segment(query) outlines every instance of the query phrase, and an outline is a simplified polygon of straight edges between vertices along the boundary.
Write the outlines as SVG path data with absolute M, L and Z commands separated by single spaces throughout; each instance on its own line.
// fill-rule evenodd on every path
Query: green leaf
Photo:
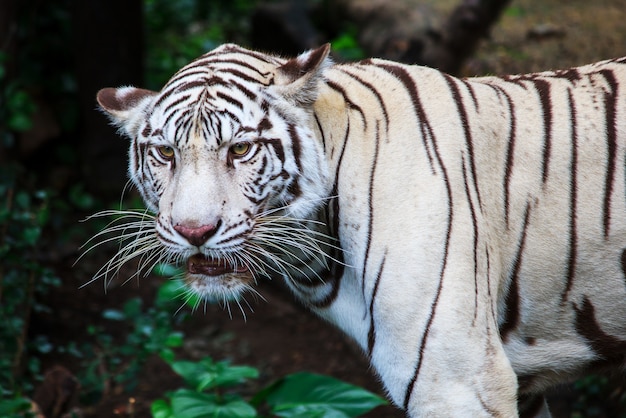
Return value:
M 316 416 L 337 418 L 354 417 L 361 415 L 378 406 L 386 404 L 384 399 L 364 389 L 330 377 L 304 372 L 287 376 L 265 390 L 256 398 L 254 402 L 266 401 L 271 408 L 273 413 L 281 417 L 311 417 Z
M 9 128 L 15 131 L 22 132 L 31 129 L 32 125 L 32 121 L 29 115 L 21 113 L 15 113 L 8 118 L 7 124 Z
M 0 399 L 0 416 L 4 417 L 13 414 L 22 413 L 26 412 L 30 410 L 32 406 L 30 401 L 25 398 L 17 397 L 12 399 Z
M 168 347 L 181 347 L 183 344 L 183 333 L 181 332 L 171 332 L 167 337 L 165 341 L 165 345 Z
M 172 414 L 177 418 L 253 418 L 257 417 L 256 410 L 250 405 L 244 401 L 237 398 L 221 403 L 216 395 L 203 393 L 185 389 L 181 389 L 171 394 Z
M 170 364 L 174 361 L 175 355 L 175 354 L 171 349 L 167 348 L 162 348 L 159 353 L 159 355 L 166 363 Z
M 41 234 L 41 228 L 37 226 L 33 226 L 31 227 L 27 227 L 23 229 L 22 234 L 22 241 L 31 246 L 33 246 L 37 243 L 39 238 Z
M 179 298 L 184 291 L 184 283 L 180 280 L 168 280 L 161 285 L 158 289 L 156 303 L 166 303 Z
M 151 413 L 153 418 L 176 418 L 172 411 L 171 407 L 167 401 L 159 399 L 155 401 L 151 404 Z
M 184 270 L 174 265 L 165 263 L 158 263 L 153 269 L 153 273 L 160 276 L 166 277 L 170 277 L 180 275 L 184 273 Z
M 183 377 L 188 384 L 200 391 L 220 387 L 230 386 L 241 383 L 250 378 L 258 378 L 259 373 L 257 369 L 246 366 L 231 366 L 226 362 L 215 362 L 210 358 L 205 358 L 199 362 L 183 361 L 179 361 L 171 363 L 172 369 L 178 374 Z
M 141 315 L 141 311 L 142 299 L 138 298 L 133 298 L 129 300 L 124 304 L 123 309 L 124 315 L 128 318 L 135 318 Z
M 259 374 L 258 370 L 252 367 L 244 366 L 231 366 L 224 362 L 219 362 L 215 370 L 215 377 L 209 376 L 213 370 L 210 370 L 206 377 L 198 383 L 198 390 L 202 390 L 215 387 L 220 387 L 231 386 L 237 384 L 242 383 L 247 379 L 254 379 L 258 378 Z
M 196 387 L 199 380 L 198 376 L 200 372 L 198 368 L 196 363 L 189 361 L 176 361 L 171 363 L 172 369 L 178 374 L 191 386 Z
M 157 304 L 164 304 L 179 299 L 183 299 L 187 305 L 193 308 L 198 306 L 202 299 L 196 294 L 188 291 L 184 281 L 180 279 L 172 279 L 162 284 L 157 295 Z M 181 274 L 180 272 L 175 274 Z
M 87 210 L 92 209 L 95 205 L 95 198 L 91 195 L 86 192 L 82 184 L 76 184 L 70 188 L 68 197 L 72 204 L 73 204 L 78 208 L 82 210 Z
M 108 309 L 104 311 L 103 310 L 102 317 L 105 319 L 113 320 L 117 321 L 121 321 L 126 319 L 126 315 L 121 311 L 112 309 Z

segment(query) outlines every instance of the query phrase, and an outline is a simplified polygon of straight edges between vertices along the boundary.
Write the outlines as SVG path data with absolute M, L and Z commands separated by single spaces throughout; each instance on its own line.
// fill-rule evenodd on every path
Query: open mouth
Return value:
M 208 276 L 218 276 L 226 274 L 239 273 L 244 273 L 248 272 L 248 268 L 243 265 L 235 265 L 224 259 L 218 258 L 208 258 L 201 254 L 196 254 L 187 259 L 187 270 L 189 274 L 194 274 Z

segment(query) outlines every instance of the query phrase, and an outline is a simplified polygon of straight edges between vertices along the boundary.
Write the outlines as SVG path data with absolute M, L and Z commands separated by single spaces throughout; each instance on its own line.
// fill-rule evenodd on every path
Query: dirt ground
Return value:
M 211 355 L 214 359 L 229 359 L 235 364 L 256 366 L 262 374 L 257 383 L 260 387 L 285 374 L 306 370 L 330 375 L 365 387 L 382 394 L 382 389 L 363 355 L 333 327 L 323 322 L 296 304 L 287 292 L 275 284 L 262 283 L 258 290 L 267 301 L 251 301 L 253 313 L 247 312 L 247 321 L 235 310 L 232 319 L 220 306 L 207 306 L 206 312 L 198 311 L 184 327 L 186 337 L 181 356 L 193 359 Z M 509 10 L 473 59 L 468 62 L 463 73 L 468 75 L 494 74 L 566 67 L 626 54 L 626 7 L 621 0 L 576 0 L 565 2 L 557 0 L 514 0 Z M 58 342 L 75 339 L 88 323 L 99 323 L 102 310 L 118 307 L 129 298 L 139 296 L 150 302 L 163 278 L 151 277 L 121 286 L 115 282 L 104 292 L 101 282 L 79 289 L 98 268 L 104 255 L 88 258 L 75 267 L 71 267 L 77 253 L 69 253 L 57 259 L 58 274 L 64 281 L 64 286 L 49 295 L 48 303 L 53 307 L 53 314 L 36 314 L 33 320 L 33 335 L 41 331 L 53 335 Z M 138 387 L 130 393 L 111 393 L 95 407 L 78 407 L 86 418 L 130 417 L 139 418 L 150 417 L 149 406 L 152 400 L 162 396 L 164 392 L 179 387 L 181 380 L 158 358 L 151 358 L 144 369 Z M 574 394 L 567 388 L 556 401 L 558 405 L 556 417 L 570 417 L 567 406 Z M 402 413 L 392 407 L 381 407 L 366 416 L 382 418 L 403 417 Z M 44 365 L 61 364 L 74 372 L 75 363 L 72 359 L 58 356 L 45 358 Z M 136 400 L 133 415 L 125 411 L 130 397 Z M 437 4 L 447 7 L 457 1 L 446 0 Z

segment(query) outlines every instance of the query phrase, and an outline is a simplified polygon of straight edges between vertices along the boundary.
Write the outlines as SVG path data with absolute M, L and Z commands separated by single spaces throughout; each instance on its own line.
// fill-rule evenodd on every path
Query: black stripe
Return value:
M 238 116 L 226 109 L 221 109 L 223 110 L 216 110 L 211 113 L 212 117 L 214 114 L 218 121 L 220 117 L 224 116 L 229 119 L 231 119 L 231 126 L 236 123 L 236 124 L 240 124 L 241 122 Z
M 265 78 L 269 77 L 269 73 L 265 73 L 261 72 L 258 68 L 246 61 L 238 59 L 231 58 L 225 59 L 217 58 L 213 58 L 209 60 L 208 59 L 207 63 L 216 64 L 230 64 L 246 68 L 253 71 L 257 73 L 261 76 Z M 262 62 L 268 63 L 268 61 L 263 58 Z M 257 55 L 253 57 L 258 59 Z M 251 56 L 251 54 L 247 54 Z
M 374 63 L 377 67 L 381 68 L 397 78 L 404 86 L 410 96 L 415 113 L 418 119 L 418 123 L 422 131 L 422 137 L 423 143 L 433 174 L 435 173 L 434 161 L 435 159 L 441 171 L 448 198 L 448 222 L 441 270 L 439 282 L 435 296 L 431 306 L 430 312 L 420 346 L 418 358 L 413 376 L 406 388 L 403 406 L 406 411 L 410 402 L 411 396 L 419 375 L 423 361 L 426 346 L 432 324 L 437 310 L 438 304 L 442 289 L 444 276 L 448 260 L 449 249 L 453 218 L 453 201 L 451 188 L 447 171 L 438 152 L 437 141 L 432 128 L 425 114 L 418 92 L 415 82 L 408 72 L 402 66 L 380 63 Z M 427 141 L 429 138 L 431 142 L 433 155 L 432 156 Z M 373 61 L 365 61 L 371 63 Z
M 321 123 L 317 114 L 316 112 L 314 115 L 314 116 L 318 130 L 319 130 L 322 142 L 323 147 L 326 152 L 326 141 L 324 132 L 322 128 Z
M 494 298 L 492 298 L 491 289 L 491 265 L 489 249 L 488 247 L 485 248 L 486 264 L 486 270 L 487 288 L 488 300 L 493 301 L 490 303 L 491 313 L 493 318 L 497 320 L 497 316 L 495 311 L 495 307 Z M 490 334 L 490 326 L 488 330 Z
M 568 90 L 568 95 L 570 110 L 570 118 L 572 125 L 571 139 L 570 194 L 570 206 L 569 210 L 570 214 L 569 249 L 568 263 L 566 277 L 566 285 L 561 297 L 561 303 L 565 302 L 574 280 L 577 254 L 577 157 L 577 114 L 575 105 L 571 90 Z
M 376 65 L 396 77 L 404 86 L 411 99 L 414 111 L 418 117 L 418 123 L 421 129 L 423 145 L 432 171 L 434 172 L 433 158 L 429 149 L 427 141 L 429 137 L 433 140 L 433 147 L 436 148 L 433 131 L 427 118 L 418 94 L 418 90 L 414 80 L 408 72 L 402 67 L 389 64 L 380 64 L 376 64 Z M 434 152 L 437 152 L 435 148 Z
M 271 147 L 278 158 L 284 165 L 285 159 L 284 151 L 281 140 L 277 138 L 258 138 L 257 142 L 264 144 L 269 147 Z
M 224 68 L 219 70 L 220 73 L 226 73 L 231 74 L 237 78 L 244 80 L 248 82 L 258 84 L 262 84 L 266 85 L 267 83 L 262 80 L 255 79 L 255 78 L 250 76 L 239 70 L 232 68 Z
M 145 126 L 141 133 L 141 134 L 143 137 L 147 137 L 151 135 L 152 134 L 152 130 L 151 125 L 149 121 L 147 121 Z
M 180 145 L 187 144 L 189 138 L 187 134 L 190 129 L 192 122 L 190 118 L 180 118 L 175 121 L 175 132 L 174 130 L 175 141 Z
M 178 71 L 174 76 L 168 80 L 161 90 L 165 91 L 169 89 L 178 82 L 183 79 L 189 77 L 191 78 L 196 77 L 205 77 L 209 69 L 204 66 L 198 65 L 196 66 L 187 66 Z
M 265 131 L 269 130 L 273 128 L 273 125 L 270 120 L 268 116 L 264 116 L 257 126 L 256 131 L 257 131 L 260 136 L 264 130 Z
M 453 214 L 453 201 L 451 188 L 447 171 L 437 150 L 434 136 L 431 138 L 435 152 L 435 156 L 438 164 L 441 170 L 448 198 L 448 223 L 444 248 L 444 253 L 438 286 L 435 297 L 431 306 L 430 314 L 428 318 L 419 351 L 419 357 L 415 369 L 414 374 L 406 389 L 404 403 L 404 409 L 407 411 L 411 396 L 419 375 L 425 352 L 425 348 L 438 306 L 439 300 L 443 286 L 443 279 L 447 267 L 451 234 L 452 230 Z
M 204 56 L 217 57 L 228 54 L 233 52 L 248 56 L 256 59 L 265 63 L 270 63 L 274 64 L 278 62 L 275 57 L 259 52 L 242 48 L 242 47 L 233 45 L 224 48 L 220 51 L 213 51 Z M 223 60 L 223 62 L 228 62 L 228 60 Z
M 477 113 L 479 110 L 479 103 L 475 94 L 473 86 L 473 83 L 472 83 L 466 79 L 457 79 L 457 80 L 465 85 L 469 93 Z
M 227 85 L 221 78 L 214 76 L 210 78 L 202 77 L 194 77 L 187 81 L 182 81 L 178 84 L 172 86 L 168 92 L 171 91 L 177 93 L 181 93 L 194 88 L 200 87 L 204 88 L 210 85 L 218 84 L 221 85 Z
M 516 138 L 516 121 L 515 108 L 512 99 L 504 90 L 500 89 L 500 91 L 506 99 L 508 104 L 510 120 L 510 128 L 509 139 L 507 144 L 506 161 L 504 180 L 504 199 L 505 221 L 507 228 L 509 224 L 510 194 L 510 185 L 512 172 L 514 161 L 514 154 Z
M 143 162 L 144 154 L 146 150 L 147 144 L 141 142 L 141 145 L 137 139 L 133 140 L 134 156 L 133 161 L 134 167 L 134 171 L 139 174 L 141 180 L 145 182 L 145 175 L 143 171 Z
M 552 116 L 553 118 L 552 110 L 551 85 L 549 81 L 541 79 L 536 79 L 534 82 L 539 98 L 541 105 L 543 114 L 544 142 L 542 164 L 542 181 L 544 185 L 547 181 L 549 173 L 549 164 L 551 156 L 552 138 Z
M 302 164 L 301 157 L 302 159 L 301 150 L 301 141 L 299 136 L 295 125 L 289 123 L 288 130 L 290 137 L 292 147 L 293 155 L 295 162 L 300 174 L 302 173 Z
M 350 132 L 350 120 L 348 117 L 348 122 L 341 151 L 339 157 L 335 174 L 335 179 L 331 194 L 334 197 L 328 206 L 332 205 L 332 209 L 327 212 L 330 217 L 327 221 L 327 225 L 332 225 L 331 236 L 338 236 L 340 217 L 340 212 L 339 199 L 334 196 L 339 196 L 338 189 L 338 180 Z M 333 288 L 327 296 L 318 301 L 312 301 L 308 303 L 315 308 L 327 308 L 336 299 L 339 289 L 340 283 L 344 268 L 343 261 L 343 252 L 335 250 L 336 254 L 334 258 L 340 262 L 338 263 L 334 262 L 331 271 L 328 272 L 328 277 L 324 283 L 332 283 Z
M 243 110 L 243 105 L 241 102 L 227 94 L 223 92 L 217 92 L 216 95 L 219 98 L 231 104 L 241 110 Z
M 456 104 L 457 112 L 460 117 L 462 126 L 464 133 L 470 167 L 473 181 L 473 185 L 476 191 L 479 207 L 482 207 L 480 192 L 477 181 L 476 169 L 475 164 L 472 133 L 470 128 L 466 109 L 461 96 L 459 88 L 454 78 L 444 73 L 443 75 L 452 93 L 454 103 Z
M 375 321 L 374 316 L 374 304 L 376 299 L 379 286 L 385 264 L 387 251 L 386 250 L 384 255 L 377 274 L 375 281 L 370 303 L 369 308 L 370 322 L 368 334 L 368 347 L 367 351 L 369 357 L 371 357 L 376 341 Z
M 367 88 L 376 98 L 382 110 L 384 117 L 386 125 L 386 131 L 388 132 L 390 121 L 388 112 L 383 99 L 378 90 L 374 85 L 369 82 L 364 80 L 360 77 L 345 70 L 339 69 L 346 75 L 352 78 Z M 367 69 L 364 70 L 367 71 Z
M 607 240 L 610 231 L 611 213 L 611 201 L 616 170 L 617 144 L 617 115 L 618 93 L 618 84 L 613 70 L 603 70 L 599 72 L 605 79 L 609 85 L 610 91 L 605 94 L 606 127 L 607 133 L 607 166 L 604 195 L 603 215 L 604 217 L 604 236 Z
M 367 266 L 371 247 L 374 213 L 373 197 L 374 191 L 374 185 L 380 145 L 379 130 L 379 122 L 377 119 L 376 124 L 375 149 L 370 173 L 368 193 L 368 226 L 364 260 L 362 270 L 362 278 L 361 283 L 363 296 L 365 299 L 365 289 Z
M 353 109 L 359 112 L 364 125 L 364 130 L 368 129 L 367 128 L 367 121 L 364 113 L 361 107 L 356 104 L 349 99 L 345 90 L 345 89 L 338 84 L 332 81 L 326 81 L 327 85 L 332 89 L 336 91 L 343 96 L 343 98 L 346 103 L 351 110 Z
M 231 84 L 241 91 L 246 97 L 252 101 L 255 101 L 257 98 L 256 94 L 254 93 L 242 84 L 234 80 L 231 80 L 230 84 Z
M 524 251 L 530 213 L 530 203 L 528 203 L 526 208 L 522 230 L 521 237 L 519 241 L 517 252 L 514 259 L 511 273 L 509 279 L 509 286 L 505 301 L 505 316 L 503 321 L 499 327 L 500 336 L 503 342 L 507 341 L 508 335 L 519 323 L 520 310 L 519 279 L 519 274 L 523 258 L 523 251 Z
M 575 322 L 576 329 L 579 335 L 586 339 L 593 351 L 605 361 L 618 361 L 623 364 L 623 354 L 626 349 L 626 341 L 621 340 L 614 336 L 606 333 L 601 327 L 597 320 L 595 313 L 595 308 L 587 296 L 584 295 L 581 308 L 573 304 L 576 315 Z
M 478 263 L 477 259 L 478 243 L 478 231 L 477 220 L 474 206 L 472 200 L 467 179 L 467 169 L 464 156 L 462 156 L 462 170 L 465 190 L 471 216 L 473 229 L 473 255 L 474 269 L 475 303 L 473 324 L 475 324 L 477 317 L 479 307 L 478 306 Z
M 192 96 L 189 94 L 185 94 L 178 98 L 174 101 L 168 104 L 163 111 L 163 114 L 168 114 L 166 120 L 162 125 L 162 126 L 166 126 L 172 116 L 182 109 L 178 109 L 177 106 L 181 103 L 189 99 Z
M 582 80 L 581 79 L 581 73 L 580 73 L 578 68 L 573 68 L 569 69 L 563 70 L 558 70 L 554 71 L 554 76 L 552 77 L 565 79 L 571 82 L 578 81 Z
M 192 88 L 200 86 L 207 86 L 207 78 L 202 78 L 200 79 L 195 79 L 192 81 L 186 83 L 169 86 L 167 89 L 165 88 L 161 91 L 160 95 L 156 102 L 154 103 L 153 108 L 155 108 L 159 106 L 172 95 L 184 92 Z

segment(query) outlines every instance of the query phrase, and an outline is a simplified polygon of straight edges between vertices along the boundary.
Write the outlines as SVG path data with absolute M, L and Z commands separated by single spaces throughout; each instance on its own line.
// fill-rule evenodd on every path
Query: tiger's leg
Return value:
M 384 273 L 381 280 L 374 309 L 386 315 L 394 315 L 395 321 L 376 321 L 374 348 L 371 352 L 371 359 L 395 403 L 406 410 L 409 417 L 517 417 L 517 378 L 506 354 L 499 335 L 492 294 L 496 293 L 497 282 L 487 279 L 486 275 L 474 277 L 474 258 L 467 264 L 460 253 L 450 257 L 450 268 L 441 276 L 414 288 L 403 287 L 404 293 L 398 294 L 397 289 L 387 288 Z M 405 271 L 395 271 L 393 275 L 394 284 L 405 282 Z M 477 258 L 482 267 L 488 264 Z M 409 280 L 415 280 L 415 276 L 409 276 Z
M 518 403 L 519 414 L 520 418 L 550 418 L 551 416 L 547 402 L 543 395 L 531 394 L 519 396 Z
M 517 384 L 515 374 L 502 348 L 497 345 L 497 341 L 469 338 L 462 335 L 455 337 L 455 348 L 445 342 L 439 343 L 432 340 L 430 349 L 423 351 L 424 360 L 412 390 L 405 399 L 407 414 L 412 417 L 466 416 L 477 417 L 518 417 L 516 397 Z M 445 335 L 445 331 L 439 329 L 433 334 Z

